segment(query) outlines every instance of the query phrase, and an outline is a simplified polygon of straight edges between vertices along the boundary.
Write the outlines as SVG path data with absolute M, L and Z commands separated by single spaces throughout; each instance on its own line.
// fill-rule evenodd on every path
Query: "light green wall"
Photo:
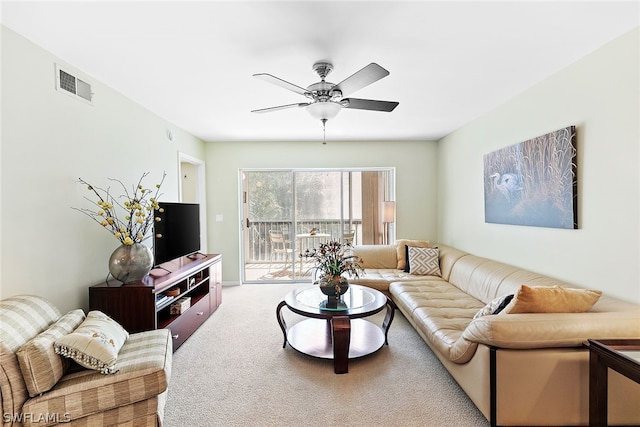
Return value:
M 238 197 L 239 193 L 238 175 L 241 168 L 333 168 L 366 167 L 396 167 L 396 181 L 397 237 L 434 240 L 437 234 L 435 197 L 436 193 L 437 146 L 435 142 L 330 142 L 324 145 L 320 142 L 288 143 L 256 142 L 217 142 L 206 145 L 209 251 L 223 253 L 223 278 L 225 282 L 238 282 L 240 278 L 239 254 L 240 218 Z M 215 214 L 223 214 L 224 222 L 215 222 Z M 302 116 L 302 120 L 312 120 Z
M 579 286 L 598 289 L 627 300 L 640 302 L 639 197 L 640 94 L 639 79 L 640 30 L 636 29 L 531 88 L 495 110 L 439 141 L 439 186 L 438 193 L 439 241 L 479 255 L 499 260 L 558 278 Z M 579 230 L 570 230 L 490 224 L 484 223 L 483 186 L 483 155 L 487 153 L 569 125 L 576 125 L 578 146 L 578 198 Z
M 107 262 L 110 254 L 120 243 L 97 224 L 70 207 L 88 206 L 83 198 L 88 191 L 76 181 L 81 177 L 97 186 L 108 186 L 108 177 L 121 179 L 124 183 L 133 185 L 145 171 L 152 172 L 145 183 L 153 186 L 160 178 L 163 171 L 167 171 L 162 200 L 176 201 L 178 193 L 178 150 L 200 159 L 204 156 L 203 142 L 176 127 L 91 77 L 84 76 L 93 85 L 94 105 L 90 106 L 55 90 L 55 63 L 62 61 L 3 26 L 1 34 L 2 87 L 1 138 L 0 297 L 24 293 L 38 294 L 50 299 L 62 310 L 77 307 L 88 308 L 88 286 L 104 280 L 108 273 Z M 175 143 L 170 143 L 166 134 L 168 128 L 176 135 Z M 69 71 L 83 73 L 70 66 Z

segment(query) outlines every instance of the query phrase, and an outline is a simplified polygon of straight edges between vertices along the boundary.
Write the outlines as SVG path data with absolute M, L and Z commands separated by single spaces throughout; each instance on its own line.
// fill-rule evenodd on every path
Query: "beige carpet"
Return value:
M 289 347 L 282 348 L 283 336 L 275 317 L 276 306 L 285 294 L 298 285 L 284 284 L 247 285 L 223 287 L 223 304 L 174 354 L 172 375 L 165 413 L 165 426 L 170 427 L 195 426 L 432 426 L 489 426 L 487 421 L 450 376 L 398 310 L 389 333 L 389 346 L 367 357 L 350 361 L 348 374 L 334 375 L 332 361 L 317 359 L 301 354 Z M 301 318 L 285 309 L 288 323 L 293 323 Z

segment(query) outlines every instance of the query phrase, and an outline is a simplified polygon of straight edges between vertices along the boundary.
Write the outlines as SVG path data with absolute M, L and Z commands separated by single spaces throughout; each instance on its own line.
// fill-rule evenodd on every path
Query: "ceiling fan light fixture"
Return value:
M 394 102 L 354 98 L 343 98 L 343 96 L 363 88 L 389 75 L 389 71 L 375 63 L 371 63 L 347 78 L 336 84 L 324 80 L 333 68 L 332 64 L 327 62 L 316 62 L 312 69 L 320 76 L 321 80 L 305 88 L 291 83 L 267 73 L 253 74 L 256 77 L 304 96 L 309 99 L 310 102 L 289 104 L 255 110 L 251 112 L 261 113 L 299 107 L 305 107 L 312 117 L 322 121 L 323 125 L 330 119 L 335 118 L 342 108 L 376 111 L 392 112 L 399 102 Z
M 322 102 L 316 102 L 309 104 L 306 108 L 307 112 L 314 118 L 320 120 L 325 120 L 332 119 L 337 116 L 340 111 L 342 107 L 339 103 L 328 101 Z

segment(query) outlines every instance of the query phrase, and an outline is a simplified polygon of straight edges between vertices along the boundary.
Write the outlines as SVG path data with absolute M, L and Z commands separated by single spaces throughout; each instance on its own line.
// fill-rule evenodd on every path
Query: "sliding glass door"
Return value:
M 321 169 L 269 170 L 242 170 L 240 175 L 243 219 L 242 236 L 242 282 L 276 282 L 311 281 L 312 266 L 298 255 L 329 240 L 348 241 L 354 244 L 379 244 L 391 240 L 394 234 L 395 210 L 394 169 Z

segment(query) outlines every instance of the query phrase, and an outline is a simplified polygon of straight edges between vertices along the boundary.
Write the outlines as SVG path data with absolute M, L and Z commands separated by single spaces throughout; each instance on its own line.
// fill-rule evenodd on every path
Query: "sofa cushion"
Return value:
M 21 347 L 16 353 L 29 395 L 33 397 L 49 390 L 57 383 L 69 366 L 69 361 L 55 353 L 54 346 L 55 340 L 69 334 L 81 324 L 85 317 L 84 313 L 80 308 L 66 314 L 47 329 Z
M 111 375 L 103 375 L 96 371 L 84 369 L 66 374 L 50 391 L 42 395 L 28 400 L 23 409 L 24 413 L 45 414 L 55 413 L 64 414 L 72 421 L 89 416 L 102 417 L 101 413 L 109 413 L 110 410 L 121 411 L 123 419 L 131 419 L 132 404 L 150 399 L 148 403 L 143 403 L 142 411 L 153 412 L 157 403 L 156 396 L 166 391 L 171 374 L 172 342 L 169 329 L 160 329 L 131 334 L 121 349 L 118 359 L 118 372 Z M 98 422 L 94 425 L 104 425 Z
M 486 303 L 501 295 L 515 294 L 523 283 L 538 286 L 545 286 L 564 285 L 561 281 L 539 274 L 520 269 L 510 265 L 473 255 L 467 255 L 458 259 L 452 266 L 448 281 L 470 295 Z M 441 269 L 443 263 L 441 258 Z
M 55 345 L 55 351 L 60 355 L 71 358 L 79 364 L 89 369 L 94 369 L 106 374 L 117 372 L 115 364 L 120 350 L 130 334 L 114 320 L 100 311 L 95 310 L 88 313 L 86 319 L 74 332 L 56 340 Z
M 438 248 L 430 248 L 407 246 L 409 255 L 407 261 L 407 263 L 410 267 L 409 273 L 413 275 L 424 275 L 441 276 L 439 264 L 439 253 Z
M 435 280 L 430 278 L 416 281 L 395 282 L 390 284 L 390 292 L 396 304 L 409 319 L 429 345 L 449 360 L 455 363 L 464 363 L 471 359 L 478 344 L 462 338 L 462 334 L 480 308 L 484 306 L 482 302 L 465 293 L 456 287 L 443 280 Z
M 429 241 L 417 240 L 400 239 L 396 241 L 396 268 L 401 270 L 405 270 L 406 265 L 407 261 L 407 253 L 406 246 L 419 247 L 429 247 L 431 246 Z
M 417 281 L 424 280 L 427 278 L 434 280 L 442 280 L 436 276 L 422 276 L 412 275 L 401 270 L 395 269 L 365 269 L 365 273 L 357 279 L 351 278 L 348 279 L 349 283 L 352 284 L 367 286 L 383 292 L 388 293 L 390 283 L 398 281 Z
M 445 280 L 450 281 L 450 276 L 453 266 L 461 259 L 469 255 L 465 252 L 439 243 L 437 245 L 439 250 L 440 262 L 441 277 Z
M 364 269 L 396 269 L 397 264 L 396 251 L 396 247 L 393 245 L 357 245 L 353 247 L 353 254 L 360 257 L 362 259 L 361 264 Z
M 589 311 L 602 295 L 602 291 L 594 290 L 565 288 L 560 286 L 554 286 L 550 287 L 542 286 L 530 286 L 523 284 L 515 295 L 513 299 L 502 312 L 503 314 L 516 313 L 576 313 Z

